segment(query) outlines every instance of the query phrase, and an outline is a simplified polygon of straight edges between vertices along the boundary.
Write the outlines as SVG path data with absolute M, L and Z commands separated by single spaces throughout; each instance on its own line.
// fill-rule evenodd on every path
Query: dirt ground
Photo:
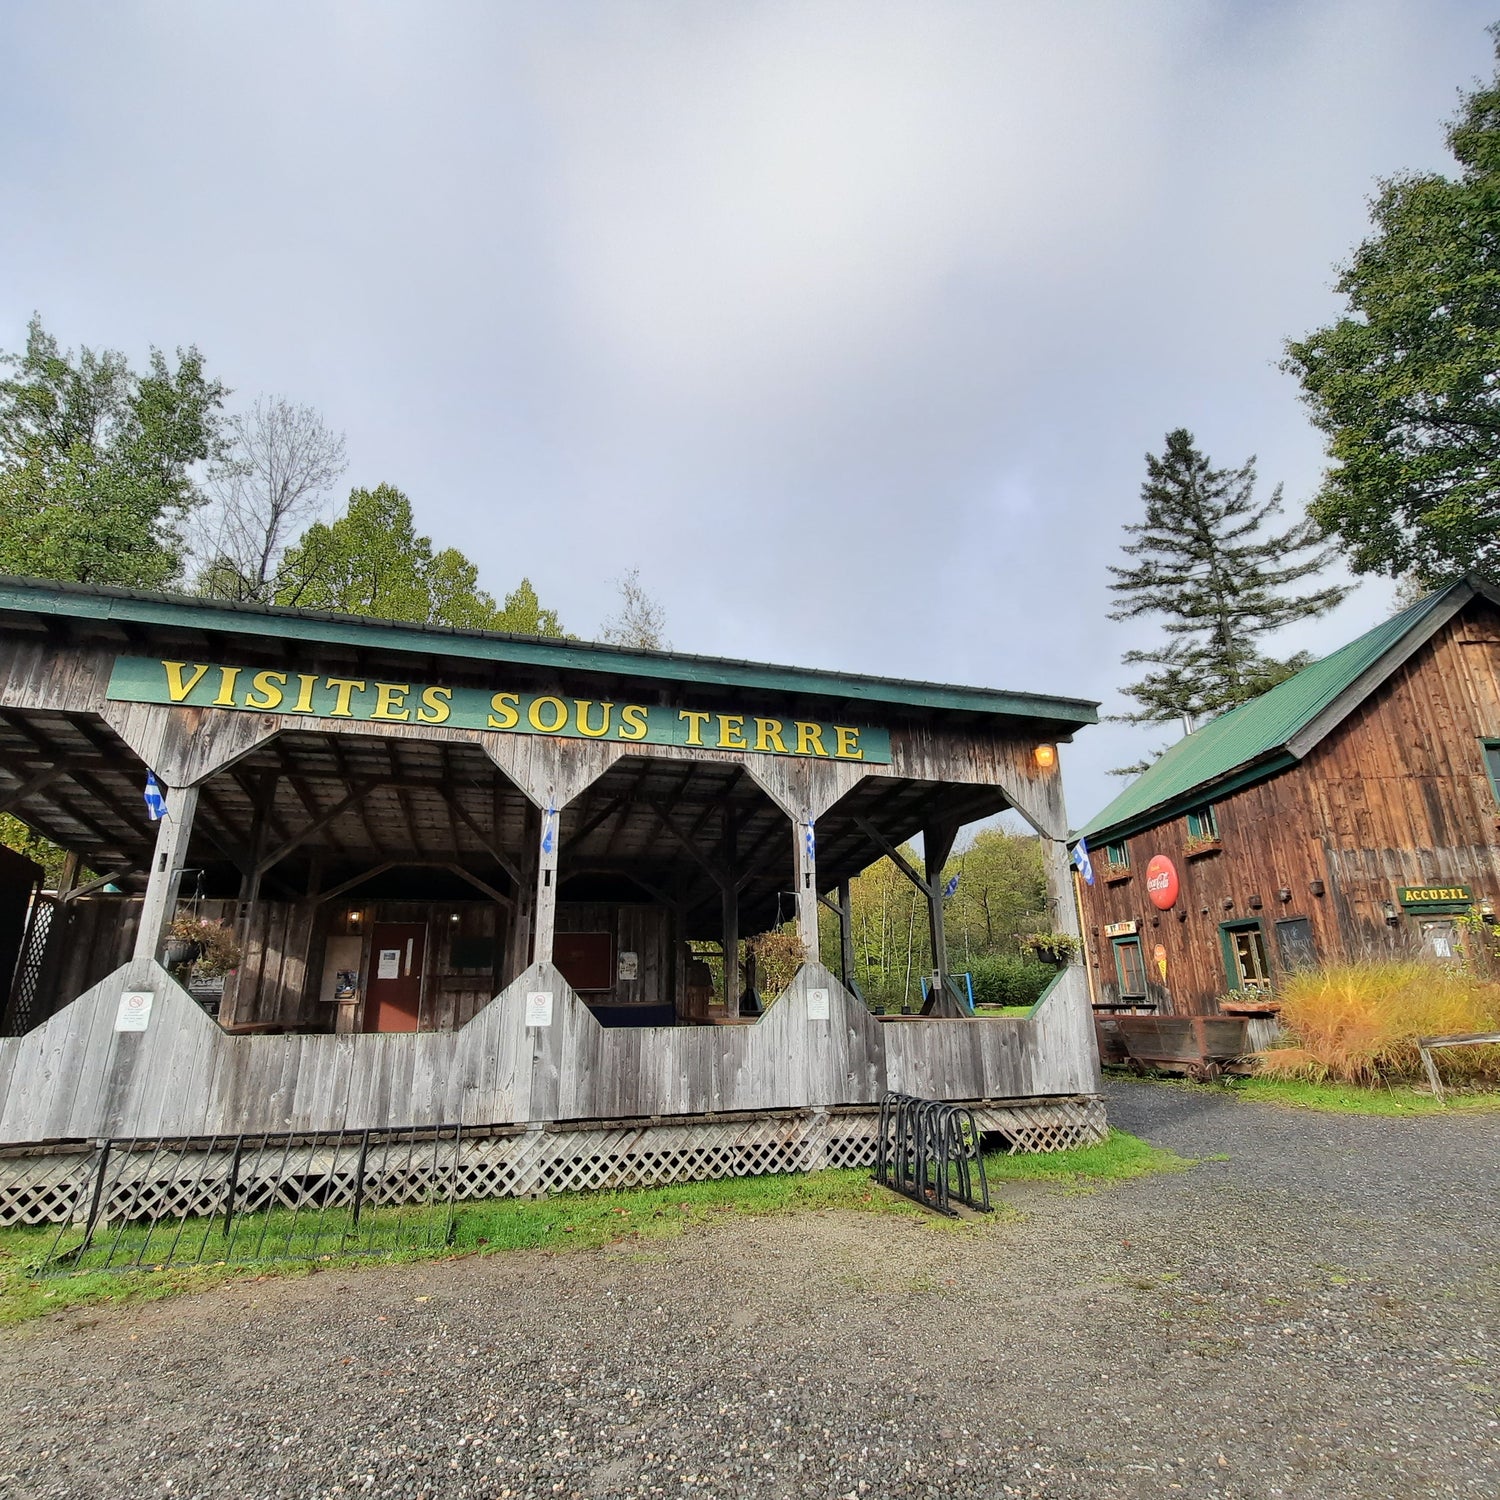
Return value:
M 0 1492 L 15 1496 L 455 1497 L 840 1496 L 1496 1496 L 1500 1485 L 1500 1115 L 1391 1120 L 1309 1114 L 1150 1084 L 1110 1085 L 1113 1122 L 1203 1161 L 1191 1170 L 1073 1194 L 1051 1187 L 1006 1188 L 1014 1213 L 978 1227 L 850 1214 L 804 1215 L 742 1223 L 649 1246 L 564 1255 L 533 1253 L 257 1282 L 155 1306 L 59 1316 L 0 1337 Z

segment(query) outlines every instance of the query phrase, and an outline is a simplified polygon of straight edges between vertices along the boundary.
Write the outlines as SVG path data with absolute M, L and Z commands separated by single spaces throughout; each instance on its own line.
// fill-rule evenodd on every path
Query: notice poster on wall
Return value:
M 400 968 L 401 950 L 397 948 L 379 950 L 377 972 L 377 978 L 381 980 L 388 980 L 400 977 Z
M 829 991 L 825 988 L 810 988 L 807 992 L 808 1019 L 816 1021 L 826 1021 L 830 1019 L 830 1002 Z
M 148 1027 L 150 1014 L 154 998 L 154 992 L 126 991 L 121 995 L 114 1029 L 118 1032 L 144 1032 Z
M 525 1023 L 528 1028 L 537 1027 L 548 1027 L 552 1024 L 553 1004 L 553 995 L 549 992 L 528 992 L 526 999 L 526 1012 Z
M 620 981 L 635 981 L 638 977 L 639 966 L 637 953 L 626 951 L 619 954 L 617 976 Z

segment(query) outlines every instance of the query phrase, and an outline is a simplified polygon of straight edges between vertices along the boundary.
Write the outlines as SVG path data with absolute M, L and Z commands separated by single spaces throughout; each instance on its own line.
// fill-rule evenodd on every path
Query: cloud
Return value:
M 1184 424 L 1221 463 L 1255 452 L 1294 510 L 1316 488 L 1323 450 L 1278 362 L 1282 340 L 1334 314 L 1333 267 L 1361 235 L 1376 174 L 1443 162 L 1441 126 L 1462 87 L 1491 66 L 1479 5 L 926 4 L 792 4 L 122 6 L 84 12 L 11 8 L 0 22 L 11 80 L 0 106 L 7 149 L 0 163 L 0 344 L 15 345 L 33 308 L 65 339 L 130 349 L 195 341 L 245 398 L 266 389 L 316 404 L 349 438 L 352 483 L 400 483 L 436 540 L 469 550 L 497 592 L 527 573 L 572 628 L 587 631 L 612 609 L 609 581 L 634 564 L 668 607 L 671 637 L 685 648 L 1117 700 L 1120 654 L 1151 630 L 1107 621 L 1106 568 L 1137 505 L 1143 453 Z M 1066 756 L 1070 804 L 1080 821 L 1113 792 L 1106 768 L 1135 758 L 1153 732 L 1109 728 L 1084 734 Z M 1389 591 L 1377 583 L 1287 644 L 1326 651 L 1381 615 Z

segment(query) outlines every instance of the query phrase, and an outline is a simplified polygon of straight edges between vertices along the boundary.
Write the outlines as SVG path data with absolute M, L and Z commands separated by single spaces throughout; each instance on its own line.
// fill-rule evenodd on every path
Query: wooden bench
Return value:
M 1460 1034 L 1418 1038 L 1417 1043 L 1422 1062 L 1434 1095 L 1439 1101 L 1445 1103 L 1444 1091 L 1430 1049 L 1441 1047 L 1500 1044 L 1500 1032 Z

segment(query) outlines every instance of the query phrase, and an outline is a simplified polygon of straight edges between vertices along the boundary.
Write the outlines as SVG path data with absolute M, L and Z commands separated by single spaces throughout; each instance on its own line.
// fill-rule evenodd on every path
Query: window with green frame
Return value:
M 1214 808 L 1210 803 L 1187 813 L 1187 828 L 1189 838 L 1215 840 L 1220 837 Z
M 1137 936 L 1111 939 L 1115 962 L 1120 999 L 1124 1001 L 1143 999 L 1147 992 L 1146 973 L 1141 942 Z
M 1130 864 L 1128 846 L 1126 841 L 1106 843 L 1104 850 L 1104 864 L 1122 869 L 1128 869 Z
M 1485 769 L 1497 802 L 1500 803 L 1500 739 L 1490 738 L 1480 738 Z

